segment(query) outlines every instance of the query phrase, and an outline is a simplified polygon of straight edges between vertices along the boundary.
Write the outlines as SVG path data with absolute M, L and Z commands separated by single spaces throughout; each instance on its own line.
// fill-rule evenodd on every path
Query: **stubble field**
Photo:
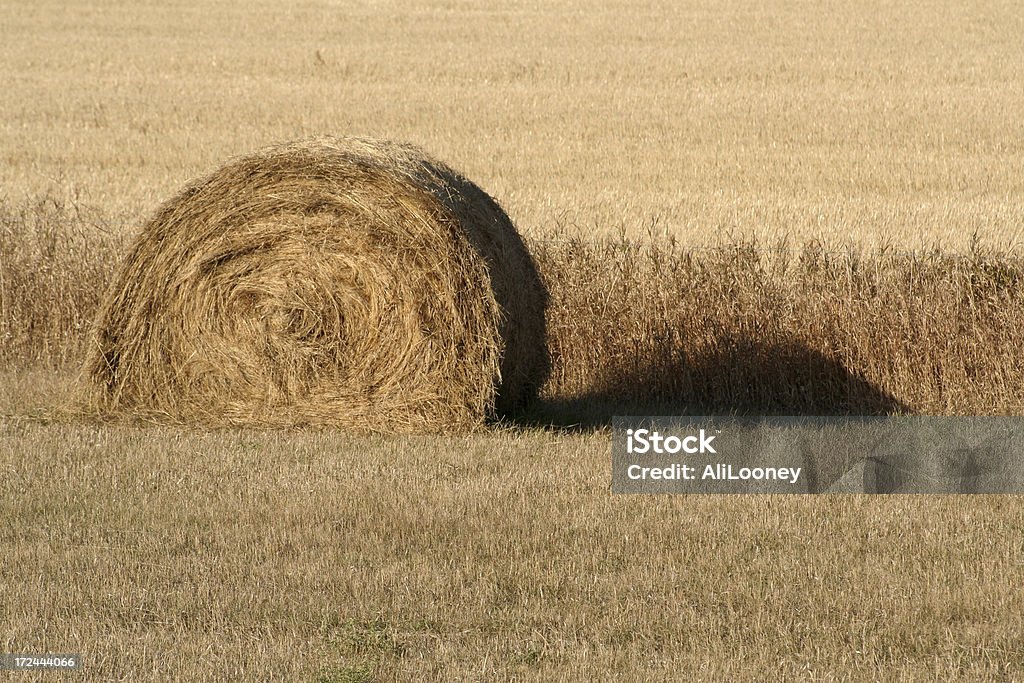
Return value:
M 1009 3 L 865 5 L 437 2 L 411 9 L 389 2 L 201 3 L 0 4 L 0 528 L 0 652 L 82 652 L 84 680 L 429 680 L 1018 679 L 1024 675 L 1024 518 L 1019 497 L 611 497 L 608 419 L 630 412 L 1021 414 L 1024 404 L 1024 257 L 1024 16 Z M 369 437 L 322 431 L 201 430 L 182 426 L 102 423 L 75 415 L 75 374 L 85 330 L 130 236 L 156 207 L 191 178 L 264 144 L 323 132 L 410 140 L 463 171 L 501 202 L 528 242 L 552 296 L 547 329 L 553 369 L 538 405 L 519 420 L 466 435 Z

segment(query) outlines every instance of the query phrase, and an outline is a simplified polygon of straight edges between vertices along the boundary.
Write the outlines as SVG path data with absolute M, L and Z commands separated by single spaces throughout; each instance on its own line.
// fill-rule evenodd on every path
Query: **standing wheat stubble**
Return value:
M 467 428 L 491 416 L 513 412 L 530 400 L 548 370 L 543 318 L 547 295 L 530 256 L 507 216 L 485 192 L 416 148 L 377 140 L 321 138 L 274 147 L 237 160 L 191 185 L 164 205 L 141 231 L 108 292 L 96 319 L 85 366 L 94 408 L 107 415 L 156 415 L 173 421 L 212 424 L 283 426 L 311 424 L 374 431 L 429 431 Z

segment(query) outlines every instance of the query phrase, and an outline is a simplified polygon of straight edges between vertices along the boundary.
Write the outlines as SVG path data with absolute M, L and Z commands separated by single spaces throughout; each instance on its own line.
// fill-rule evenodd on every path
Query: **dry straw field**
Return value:
M 1024 511 L 1019 497 L 611 497 L 609 418 L 636 412 L 786 414 L 1024 414 L 1024 13 L 1010 3 L 791 4 L 612 2 L 308 2 L 75 4 L 15 1 L 0 5 L 0 579 L 0 652 L 83 652 L 82 680 L 768 680 L 1024 679 Z M 404 140 L 417 148 L 308 143 L 252 153 L 283 141 L 328 135 Z M 334 283 L 351 308 L 332 318 L 314 304 Z M 327 233 L 323 226 L 340 215 L 379 232 Z M 347 428 L 252 428 L 308 422 Z M 347 395 L 324 377 L 354 379 Z M 356 176 L 363 194 L 335 190 Z M 535 383 L 540 399 L 521 406 Z

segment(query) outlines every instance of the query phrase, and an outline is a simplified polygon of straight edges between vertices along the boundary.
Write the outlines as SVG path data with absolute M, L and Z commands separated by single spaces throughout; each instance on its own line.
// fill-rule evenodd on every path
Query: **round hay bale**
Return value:
M 548 371 L 544 318 L 547 294 L 521 238 L 498 204 L 477 186 L 414 147 L 366 139 L 320 138 L 274 147 L 231 162 L 169 200 L 144 227 L 110 287 L 96 319 L 85 367 L 95 407 L 104 414 L 154 415 L 173 421 L 220 425 L 327 425 L 366 431 L 447 431 L 468 428 L 491 416 L 510 414 L 529 402 Z

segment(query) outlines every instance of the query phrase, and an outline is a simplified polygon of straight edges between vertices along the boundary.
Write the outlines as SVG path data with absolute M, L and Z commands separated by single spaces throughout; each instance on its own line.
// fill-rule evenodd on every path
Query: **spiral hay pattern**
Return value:
M 259 426 L 324 425 L 378 432 L 447 431 L 468 428 L 491 416 L 512 413 L 532 398 L 549 367 L 543 330 L 546 293 L 525 246 L 502 209 L 482 190 L 414 147 L 366 139 L 323 138 L 275 147 L 235 161 L 188 187 L 164 205 L 142 230 L 107 294 L 96 319 L 85 366 L 94 405 L 101 413 L 155 416 L 177 422 Z

